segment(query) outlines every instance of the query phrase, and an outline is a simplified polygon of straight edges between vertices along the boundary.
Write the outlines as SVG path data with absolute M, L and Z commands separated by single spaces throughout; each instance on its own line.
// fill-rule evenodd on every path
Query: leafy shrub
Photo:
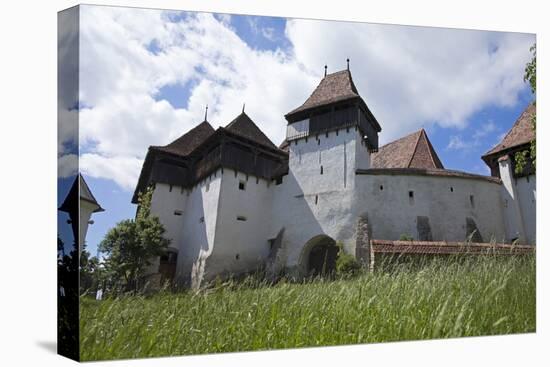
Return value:
M 413 241 L 414 239 L 411 235 L 407 234 L 401 234 L 399 238 L 400 241 Z
M 339 249 L 337 258 L 336 263 L 336 271 L 338 275 L 352 275 L 358 273 L 361 268 L 361 266 L 354 256 L 345 252 L 342 242 L 338 242 L 337 245 Z

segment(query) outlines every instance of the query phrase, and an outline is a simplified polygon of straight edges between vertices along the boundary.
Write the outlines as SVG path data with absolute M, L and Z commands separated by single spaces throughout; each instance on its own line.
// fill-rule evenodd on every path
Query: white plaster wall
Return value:
M 176 273 L 178 280 L 184 283 L 191 282 L 191 286 L 198 286 L 202 280 L 204 275 L 206 261 L 212 252 L 214 246 L 216 234 L 216 226 L 218 217 L 218 208 L 221 184 L 221 172 L 219 169 L 209 177 L 198 184 L 192 189 L 188 191 L 181 230 L 179 245 L 178 261 Z
M 366 169 L 370 168 L 370 154 L 368 150 L 365 142 L 362 138 L 360 133 L 357 132 L 356 142 L 355 147 L 356 145 L 355 160 L 355 169 Z
M 178 248 L 178 244 L 180 240 L 182 223 L 185 213 L 185 207 L 187 196 L 185 191 L 179 186 L 173 186 L 170 189 L 170 185 L 166 184 L 157 183 L 153 192 L 151 203 L 151 214 L 158 216 L 166 231 L 164 237 L 171 240 L 171 247 Z M 183 215 L 179 216 L 174 214 L 175 211 L 181 211 Z
M 355 172 L 355 158 L 356 150 L 355 143 L 359 133 L 353 127 L 348 130 L 344 129 L 332 131 L 327 134 L 312 135 L 305 139 L 300 139 L 292 142 L 289 146 L 289 170 L 293 172 L 299 186 L 308 193 L 349 189 L 353 188 Z M 321 176 L 321 165 L 324 169 Z
M 507 242 L 515 238 L 520 238 L 521 242 L 523 240 L 522 236 L 524 232 L 520 208 L 517 199 L 517 194 L 510 161 L 511 160 L 508 159 L 499 161 L 499 169 L 502 182 L 501 193 L 501 198 L 503 205 L 503 212 L 504 216 Z
M 403 234 L 407 234 L 418 240 L 417 225 L 417 216 L 425 216 L 429 219 L 433 240 L 463 241 L 466 237 L 466 217 L 470 217 L 475 221 L 484 241 L 488 242 L 493 238 L 498 241 L 505 239 L 504 223 L 502 215 L 500 196 L 501 184 L 480 180 L 434 176 L 394 175 L 357 175 L 356 200 L 358 204 L 358 215 L 366 213 L 372 230 L 373 238 L 397 240 Z M 409 191 L 415 192 L 412 204 L 409 196 Z M 474 195 L 474 208 L 470 202 L 470 195 Z
M 272 191 L 268 181 L 251 176 L 229 169 L 225 169 L 221 180 L 220 199 L 218 210 L 218 219 L 216 227 L 216 237 L 213 251 L 206 263 L 206 274 L 205 279 L 210 279 L 220 273 L 243 273 L 255 270 L 264 263 L 270 251 L 268 240 L 271 219 Z M 239 190 L 239 182 L 245 183 L 245 190 Z M 244 216 L 246 221 L 238 221 L 236 216 Z
M 97 206 L 85 200 L 79 200 L 80 204 L 79 213 L 79 248 L 81 252 L 84 245 L 90 219 L 93 212 L 97 207 Z
M 536 244 L 536 175 L 529 175 L 529 176 L 516 179 L 516 190 L 520 208 L 523 217 L 523 221 L 525 228 L 525 236 L 528 244 Z
M 151 200 L 151 215 L 159 216 L 159 221 L 163 224 L 165 231 L 164 237 L 171 241 L 169 247 L 179 249 L 181 237 L 181 230 L 185 213 L 185 207 L 187 196 L 185 190 L 182 190 L 182 187 L 173 185 L 170 190 L 170 185 L 161 183 L 156 183 Z M 151 264 L 147 269 L 146 274 L 153 274 L 158 273 L 159 263 L 160 258 L 151 259 Z M 178 216 L 173 213 L 177 210 L 182 211 L 182 215 Z
M 357 151 L 356 142 L 359 135 L 355 128 L 350 128 L 348 133 L 345 129 L 340 129 L 338 133 L 330 131 L 328 139 L 324 133 L 319 135 L 319 144 L 314 136 L 310 136 L 307 142 L 301 138 L 296 145 L 293 141 L 289 148 L 289 174 L 283 177 L 283 184 L 273 186 L 273 197 L 271 229 L 270 237 L 275 237 L 281 228 L 285 228 L 282 248 L 285 265 L 290 268 L 299 265 L 303 247 L 311 238 L 323 234 L 343 243 L 347 252 L 354 253 L 355 245 L 355 225 L 356 221 L 353 198 L 353 191 L 355 180 L 355 159 Z M 320 174 L 320 165 L 323 165 L 323 175 Z

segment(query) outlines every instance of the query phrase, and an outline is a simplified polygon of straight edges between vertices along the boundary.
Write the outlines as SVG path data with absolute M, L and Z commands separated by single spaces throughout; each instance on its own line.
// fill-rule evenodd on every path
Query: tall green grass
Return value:
M 271 349 L 390 341 L 531 332 L 535 331 L 535 256 L 505 258 L 476 257 L 461 261 L 431 259 L 427 265 L 403 264 L 348 279 L 327 280 L 319 279 L 301 284 L 282 282 L 272 286 L 253 280 L 236 283 L 230 282 L 196 292 L 175 293 L 160 293 L 151 297 L 131 296 L 99 301 L 81 297 L 81 360 L 96 360 Z

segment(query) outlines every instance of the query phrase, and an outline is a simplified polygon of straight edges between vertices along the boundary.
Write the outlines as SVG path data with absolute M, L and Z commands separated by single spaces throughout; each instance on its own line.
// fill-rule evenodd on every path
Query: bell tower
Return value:
M 381 127 L 358 92 L 349 69 L 349 59 L 348 68 L 328 75 L 325 65 L 325 75 L 313 92 L 302 105 L 289 112 L 285 117 L 288 122 L 286 140 L 289 150 L 289 169 L 292 170 L 298 181 L 303 181 L 306 188 L 311 183 L 312 188 L 316 187 L 328 190 L 350 189 L 356 169 L 365 169 L 370 167 L 370 155 L 378 150 L 378 137 Z M 312 183 L 311 178 L 318 177 Z

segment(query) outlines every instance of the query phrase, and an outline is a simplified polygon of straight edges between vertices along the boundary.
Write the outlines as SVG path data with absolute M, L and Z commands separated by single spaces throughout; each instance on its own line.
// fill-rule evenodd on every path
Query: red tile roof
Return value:
M 510 148 L 516 147 L 530 142 L 535 139 L 535 133 L 532 127 L 531 121 L 536 112 L 536 108 L 534 104 L 530 104 L 523 112 L 506 135 L 501 142 L 494 147 L 482 156 L 484 157 L 498 154 Z
M 436 169 L 443 169 L 444 167 L 427 136 L 426 131 L 423 129 L 380 147 L 378 152 L 371 154 L 371 168 L 413 168 Z
M 299 107 L 288 113 L 287 116 L 316 107 L 359 97 L 358 92 L 354 84 L 349 70 L 343 70 L 338 72 L 326 75 L 319 84 L 307 100 Z

